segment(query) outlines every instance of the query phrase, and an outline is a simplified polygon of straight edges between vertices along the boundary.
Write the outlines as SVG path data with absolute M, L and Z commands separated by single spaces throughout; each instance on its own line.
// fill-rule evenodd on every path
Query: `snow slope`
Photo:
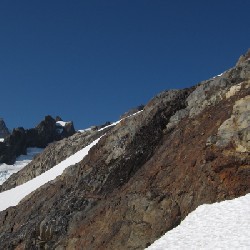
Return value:
M 250 249 L 250 194 L 234 199 L 208 205 L 202 205 L 200 206 L 186 217 L 179 226 L 168 232 L 146 249 L 148 250 L 179 249 L 183 250 L 188 249 L 240 249 Z
M 22 155 L 18 157 L 17 157 L 16 161 L 13 165 L 1 164 L 0 165 L 0 185 L 9 178 L 12 174 L 17 172 L 31 162 L 35 155 L 36 155 L 42 152 L 44 150 L 41 148 L 27 148 L 27 155 Z
M 25 183 L 7 191 L 0 193 L 0 211 L 2 211 L 8 208 L 8 207 L 17 205 L 24 197 L 28 195 L 35 190 L 46 183 L 56 178 L 57 176 L 61 175 L 66 168 L 79 162 L 87 155 L 90 148 L 94 146 L 100 139 L 100 138 L 91 143 L 91 144 L 80 150 L 71 156 L 44 173 Z

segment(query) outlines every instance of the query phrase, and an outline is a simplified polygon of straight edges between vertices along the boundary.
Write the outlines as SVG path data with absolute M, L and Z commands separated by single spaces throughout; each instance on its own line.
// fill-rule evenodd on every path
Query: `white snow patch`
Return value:
M 16 162 L 12 165 L 4 164 L 0 164 L 0 185 L 8 179 L 12 174 L 17 172 L 30 163 L 34 157 L 36 155 L 40 153 L 45 149 L 42 148 L 27 148 L 27 155 L 19 155 L 21 156 L 17 157 Z
M 233 249 L 250 249 L 250 194 L 245 195 L 245 196 L 238 198 L 208 205 L 201 205 L 184 219 L 179 226 L 168 232 L 146 249 L 150 250 L 178 249 L 182 250 L 189 249 L 226 249 L 224 250 Z
M 91 128 L 87 128 L 82 130 L 77 130 L 82 133 L 93 130 Z
M 143 111 L 144 110 L 141 110 L 133 114 L 122 119 L 115 122 L 100 129 L 97 131 L 101 131 L 111 126 L 114 126 L 121 122 L 121 121 L 125 119 L 136 115 Z
M 111 124 L 104 127 L 98 130 L 99 131 L 101 131 L 109 127 L 114 126 L 120 122 L 122 120 L 118 120 L 120 121 L 117 121 L 113 123 L 111 123 Z
M 100 139 L 100 138 L 93 142 L 89 145 L 82 149 L 77 152 L 52 168 L 44 173 L 23 184 L 16 187 L 7 191 L 0 193 L 0 211 L 2 211 L 6 209 L 11 206 L 16 206 L 22 199 L 41 186 L 50 181 L 55 179 L 57 176 L 61 175 L 66 168 L 79 162 L 87 155 L 91 147 L 92 147 L 96 144 L 97 144 Z
M 65 127 L 68 122 L 61 121 L 57 121 L 56 124 L 57 125 L 64 127 Z
M 213 77 L 213 79 L 217 77 L 223 76 L 222 75 L 226 72 L 223 72 Z
M 56 128 L 57 126 L 56 130 L 58 134 L 61 134 L 63 132 L 63 128 L 69 123 L 71 122 L 59 121 L 57 121 L 56 124 Z

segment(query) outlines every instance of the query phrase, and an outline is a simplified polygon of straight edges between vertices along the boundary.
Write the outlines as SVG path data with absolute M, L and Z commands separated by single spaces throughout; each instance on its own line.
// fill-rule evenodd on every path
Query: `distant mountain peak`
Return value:
M 0 118 L 0 138 L 4 138 L 8 135 L 10 134 L 10 133 L 3 119 L 4 118 Z
M 22 154 L 26 154 L 27 147 L 38 147 L 42 148 L 46 147 L 49 143 L 63 139 L 72 135 L 75 133 L 73 122 L 69 122 L 65 123 L 65 126 L 60 126 L 60 130 L 58 130 L 58 125 L 55 119 L 48 114 L 35 128 L 25 130 L 23 127 L 13 129 L 12 133 L 10 134 L 7 129 L 3 121 L 4 120 L 0 121 L 0 136 L 2 127 L 4 141 L 1 145 L 0 150 L 0 163 L 13 164 L 18 156 Z M 63 121 L 60 122 L 63 123 Z
M 247 52 L 246 53 L 246 54 L 240 56 L 240 57 L 236 65 L 237 66 L 241 66 L 245 63 L 250 60 L 250 47 Z

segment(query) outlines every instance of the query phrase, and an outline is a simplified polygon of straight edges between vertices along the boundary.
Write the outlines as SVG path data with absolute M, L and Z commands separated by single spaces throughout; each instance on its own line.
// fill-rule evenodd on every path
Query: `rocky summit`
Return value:
M 89 144 L 97 138 L 102 137 L 99 141 L 80 162 L 67 168 L 63 173 L 54 180 L 42 186 L 23 199 L 17 206 L 8 208 L 0 213 L 0 249 L 130 249 L 144 249 L 165 233 L 178 225 L 187 215 L 201 204 L 212 203 L 241 196 L 250 193 L 250 51 L 239 59 L 236 66 L 213 78 L 202 82 L 191 88 L 165 91 L 156 96 L 146 104 L 141 111 L 125 117 L 115 125 L 110 125 L 103 129 L 88 131 L 77 133 L 65 139 L 51 144 L 27 166 L 4 183 L 0 191 L 8 190 L 25 182 L 46 171 L 65 158 Z M 49 140 L 46 130 L 38 141 L 44 146 Z M 33 145 L 31 139 L 27 141 Z
M 2 142 L 0 142 L 0 163 L 13 164 L 15 161 L 17 156 L 27 153 L 27 147 L 37 147 L 44 148 L 50 143 L 54 141 L 58 141 L 64 138 L 67 138 L 75 133 L 73 122 L 65 122 L 61 123 L 57 121 L 50 116 L 46 116 L 44 120 L 39 123 L 35 128 L 25 130 L 25 129 L 21 127 L 13 129 L 12 133 L 5 137 L 5 140 Z
M 1 138 L 5 139 L 4 138 L 9 135 L 9 131 L 8 128 L 7 128 L 5 123 L 3 119 L 1 117 L 0 119 L 0 138 Z

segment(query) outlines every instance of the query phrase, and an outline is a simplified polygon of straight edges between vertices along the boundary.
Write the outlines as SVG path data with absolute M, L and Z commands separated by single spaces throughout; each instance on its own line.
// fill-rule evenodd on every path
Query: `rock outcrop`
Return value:
M 27 147 L 37 147 L 44 148 L 50 143 L 54 141 L 58 141 L 64 138 L 66 138 L 74 134 L 75 130 L 72 122 L 65 123 L 65 126 L 61 126 L 57 124 L 56 120 L 50 116 L 46 116 L 44 120 L 38 124 L 35 128 L 25 130 L 25 129 L 21 127 L 14 129 L 12 133 L 5 138 L 4 142 L 0 144 L 0 163 L 14 164 L 17 156 L 22 154 L 26 154 Z
M 123 114 L 123 115 L 120 116 L 120 119 L 123 119 L 136 113 L 143 110 L 144 106 L 145 105 L 140 105 L 136 107 L 131 109 Z
M 21 127 L 19 128 L 14 129 L 10 135 L 6 137 L 3 143 L 0 143 L 0 163 L 14 164 L 13 163 L 15 162 L 17 156 L 21 155 L 22 154 L 26 154 L 26 148 L 27 150 L 26 141 L 26 135 L 25 130 Z
M 0 138 L 4 138 L 10 134 L 8 129 L 3 119 L 1 117 L 0 120 Z
M 63 174 L 53 181 L 41 187 L 23 200 L 19 205 L 0 212 L 0 245 L 4 249 L 144 249 L 166 232 L 174 227 L 199 205 L 238 197 L 250 192 L 249 118 L 250 74 L 250 59 L 245 55 L 235 67 L 216 77 L 188 89 L 164 91 L 151 100 L 140 113 L 126 118 L 110 129 L 90 151 L 88 155 L 79 163 L 66 169 Z

